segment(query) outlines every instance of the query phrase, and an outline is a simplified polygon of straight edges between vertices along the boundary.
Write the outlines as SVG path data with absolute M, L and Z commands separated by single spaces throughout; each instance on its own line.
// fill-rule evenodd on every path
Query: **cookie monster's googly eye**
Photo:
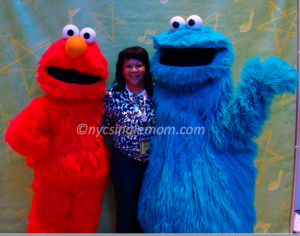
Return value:
M 182 29 L 185 25 L 185 21 L 182 17 L 178 16 L 173 17 L 170 21 L 170 28 L 174 31 L 176 31 Z
M 73 36 L 78 36 L 79 34 L 79 29 L 74 25 L 71 24 L 67 25 L 63 28 L 62 33 L 63 37 L 66 39 L 67 39 Z
M 202 26 L 202 20 L 199 16 L 195 15 L 192 15 L 188 17 L 186 21 L 186 25 L 191 29 L 196 30 L 200 30 Z
M 96 38 L 96 32 L 91 28 L 85 28 L 80 31 L 80 35 L 83 39 L 84 38 L 85 41 L 90 44 L 94 42 Z

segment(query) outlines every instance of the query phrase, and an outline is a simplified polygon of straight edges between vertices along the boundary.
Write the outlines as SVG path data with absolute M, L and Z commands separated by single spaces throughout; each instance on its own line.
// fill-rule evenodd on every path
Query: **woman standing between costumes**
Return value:
M 114 128 L 113 149 L 111 155 L 110 169 L 115 191 L 117 204 L 117 233 L 137 233 L 142 232 L 137 217 L 137 209 L 140 190 L 144 172 L 148 164 L 148 160 L 150 148 L 151 128 L 155 126 L 155 108 L 152 99 L 153 92 L 152 88 L 154 80 L 149 72 L 150 64 L 148 54 L 146 50 L 140 47 L 132 47 L 125 49 L 119 53 L 116 69 L 116 78 L 111 88 L 106 93 L 104 97 L 104 113 L 102 116 L 101 128 L 101 133 L 106 134 L 111 133 Z

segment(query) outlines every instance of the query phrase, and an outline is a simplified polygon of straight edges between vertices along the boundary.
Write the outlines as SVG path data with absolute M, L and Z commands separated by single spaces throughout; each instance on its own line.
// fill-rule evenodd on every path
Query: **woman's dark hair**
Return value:
M 147 51 L 143 48 L 136 46 L 134 47 L 130 47 L 125 49 L 120 52 L 118 56 L 118 60 L 116 66 L 116 78 L 112 85 L 113 89 L 119 91 L 125 89 L 126 83 L 126 81 L 123 75 L 123 64 L 125 59 L 133 59 L 138 60 L 144 63 L 146 71 L 145 80 L 144 78 L 145 84 L 145 89 L 148 95 L 151 96 L 153 95 L 153 91 L 152 89 L 154 81 L 149 71 L 150 69 L 150 64 L 149 57 Z

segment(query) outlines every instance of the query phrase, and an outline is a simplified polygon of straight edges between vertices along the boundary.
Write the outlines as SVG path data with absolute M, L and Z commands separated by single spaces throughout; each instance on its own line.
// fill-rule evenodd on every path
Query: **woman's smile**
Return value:
M 144 86 L 144 80 L 146 73 L 146 71 L 144 63 L 142 61 L 134 59 L 125 59 L 123 65 L 123 75 L 125 79 L 127 84 L 129 87 L 132 86 Z

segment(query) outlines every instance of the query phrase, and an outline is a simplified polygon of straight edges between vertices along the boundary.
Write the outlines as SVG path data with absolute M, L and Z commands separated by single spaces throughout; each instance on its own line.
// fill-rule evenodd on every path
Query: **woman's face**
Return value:
M 143 86 L 144 86 L 144 81 L 146 73 L 146 69 L 144 63 L 139 60 L 133 59 L 125 59 L 123 65 L 123 75 L 126 81 L 127 85 L 131 85 L 138 86 L 136 85 Z

